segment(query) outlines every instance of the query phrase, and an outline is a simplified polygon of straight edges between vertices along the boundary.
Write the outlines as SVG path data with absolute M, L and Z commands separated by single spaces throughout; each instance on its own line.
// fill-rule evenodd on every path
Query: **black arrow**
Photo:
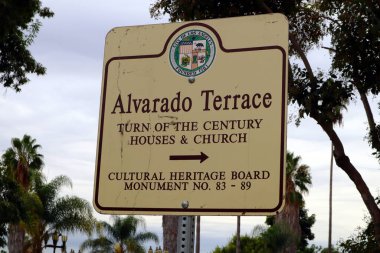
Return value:
M 171 155 L 169 158 L 169 160 L 200 160 L 200 164 L 201 163 L 210 157 L 207 156 L 207 155 L 202 152 L 201 151 L 200 155 Z

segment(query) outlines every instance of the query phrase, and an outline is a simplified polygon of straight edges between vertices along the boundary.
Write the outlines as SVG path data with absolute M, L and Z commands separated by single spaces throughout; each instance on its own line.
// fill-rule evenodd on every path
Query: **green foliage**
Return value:
M 303 249 L 298 249 L 296 253 L 316 253 L 321 252 L 322 247 L 314 245 L 309 246 L 311 247 L 306 247 Z
M 353 85 L 343 81 L 333 74 L 326 78 L 321 72 L 313 79 L 314 83 L 311 84 L 310 76 L 306 68 L 302 68 L 295 64 L 293 67 L 293 86 L 289 88 L 289 98 L 291 102 L 299 106 L 299 119 L 303 118 L 306 116 L 313 116 L 317 117 L 322 121 L 329 124 L 342 123 L 342 109 L 345 109 L 349 101 L 354 98 Z
M 289 19 L 290 29 L 291 33 L 298 39 L 300 47 L 306 51 L 310 49 L 319 41 L 326 31 L 325 26 L 321 25 L 322 17 L 316 12 L 312 10 L 307 2 L 300 0 L 289 0 L 285 1 L 271 0 L 256 0 L 252 1 L 238 0 L 219 1 L 209 0 L 195 0 L 191 1 L 181 0 L 156 0 L 150 9 L 151 16 L 157 18 L 164 14 L 169 14 L 171 22 L 207 19 L 230 17 L 263 14 L 271 12 L 283 13 Z M 292 55 L 295 51 L 291 45 L 290 52 Z
M 333 63 L 331 67 L 334 72 L 339 74 L 344 82 L 339 84 L 340 88 L 344 91 L 345 87 L 353 86 L 359 93 L 362 100 L 366 98 L 367 94 L 378 95 L 380 91 L 380 6 L 378 1 L 359 0 L 336 1 L 338 0 L 322 0 L 320 4 L 319 8 L 326 16 L 330 17 L 328 31 L 331 36 L 331 41 L 332 47 L 331 51 Z M 379 127 L 374 120 L 369 117 L 369 130 L 367 135 L 369 143 L 375 152 L 373 153 L 380 161 L 380 140 Z M 367 116 L 372 114 L 371 109 L 364 106 Z M 350 101 L 356 97 L 349 96 Z M 334 98 L 338 98 L 338 94 L 334 94 Z
M 331 251 L 331 253 L 343 253 L 334 248 L 332 248 Z M 329 252 L 328 248 L 324 248 L 321 252 L 322 253 L 329 253 Z
M 374 150 L 375 151 L 371 154 L 374 155 L 380 162 L 380 149 L 379 151 L 378 146 L 380 143 L 380 126 L 379 124 L 375 124 L 375 126 L 373 129 L 369 129 L 369 131 L 366 137 L 366 138 L 371 146 Z M 379 107 L 380 109 L 380 104 Z
M 30 181 L 31 178 L 36 178 L 40 175 L 39 172 L 43 164 L 42 155 L 37 152 L 40 147 L 33 138 L 25 134 L 22 139 L 17 138 L 13 138 L 11 142 L 12 146 L 5 151 L 1 158 L 0 165 L 0 226 L 1 230 L 0 239 L 2 245 L 6 244 L 5 243 L 4 237 L 7 233 L 5 224 L 26 224 L 34 222 L 36 215 L 36 209 L 41 208 L 41 202 L 35 194 L 29 191 Z
M 0 248 L 6 245 L 6 238 L 7 233 L 6 224 L 8 223 L 19 222 L 21 218 L 20 210 L 23 209 L 23 202 L 21 197 L 20 197 L 22 190 L 14 180 L 10 180 L 9 178 L 5 176 L 5 168 L 2 166 L 0 166 Z
M 264 241 L 259 237 L 253 237 L 246 235 L 242 236 L 241 235 L 240 241 L 241 239 L 241 253 L 261 252 L 265 252 L 264 249 L 265 248 Z M 218 246 L 213 252 L 214 253 L 235 253 L 236 251 L 236 236 L 234 236 L 228 243 L 226 246 L 222 247 L 222 248 Z
M 282 252 L 285 248 L 293 243 L 297 240 L 287 225 L 288 224 L 282 223 L 278 223 L 268 228 L 268 230 L 261 235 L 265 243 L 266 247 L 269 251 L 270 252 L 275 253 L 279 252 L 278 253 Z
M 364 1 L 350 0 L 346 1 L 326 0 L 321 2 L 321 10 L 326 12 L 328 15 L 336 17 L 334 21 L 329 23 L 329 31 L 333 34 L 332 39 L 332 44 L 334 48 L 333 68 L 341 73 L 345 77 L 354 84 L 359 91 L 365 92 L 369 91 L 376 96 L 380 90 L 380 39 L 380 6 L 378 2 L 374 1 Z
M 250 253 L 254 252 L 261 253 L 271 253 L 282 252 L 295 239 L 294 236 L 287 226 L 280 224 L 276 224 L 259 233 L 253 233 L 252 236 L 247 235 L 241 236 L 241 253 Z M 212 253 L 236 253 L 236 236 L 234 236 L 228 243 L 225 247 L 217 247 Z M 263 230 L 262 229 L 261 225 L 259 230 Z
M 0 165 L 0 223 L 6 223 L 19 220 L 21 216 L 17 207 L 23 205 L 20 197 L 22 190 L 16 182 L 5 175 L 5 168 Z
M 314 233 L 311 230 L 311 228 L 314 224 L 316 220 L 315 215 L 316 214 L 313 214 L 309 216 L 308 214 L 308 210 L 303 206 L 301 206 L 299 211 L 300 217 L 300 221 L 299 221 L 301 228 L 301 236 L 300 240 L 299 247 L 300 250 L 304 250 L 306 249 L 308 245 L 308 241 L 312 241 L 315 237 Z
M 93 252 L 104 252 L 109 253 L 113 252 L 114 246 L 118 244 L 121 246 L 121 251 L 131 253 L 146 253 L 142 243 L 152 240 L 158 243 L 158 236 L 151 232 L 140 232 L 138 231 L 140 227 L 145 228 L 145 223 L 143 218 L 132 216 L 122 217 L 116 216 L 112 216 L 113 223 L 111 224 L 104 222 L 99 222 L 97 225 L 97 238 L 94 239 L 90 238 L 83 242 L 81 246 L 81 251 L 89 249 Z
M 302 194 L 307 193 L 308 193 L 308 187 L 311 186 L 312 182 L 309 166 L 304 164 L 300 164 L 301 158 L 300 156 L 296 156 L 295 154 L 291 152 L 287 152 L 286 165 L 286 171 L 287 177 L 291 179 L 294 183 L 295 187 L 295 191 L 299 193 L 302 197 Z M 298 202 L 303 202 L 302 198 L 300 201 Z
M 94 227 L 95 221 L 92 215 L 92 207 L 87 201 L 76 196 L 60 196 L 62 188 L 66 186 L 72 186 L 71 180 L 66 176 L 59 176 L 48 182 L 43 178 L 36 178 L 36 179 L 31 190 L 38 198 L 41 202 L 40 206 L 35 209 L 36 216 L 33 222 L 28 222 L 26 225 L 27 234 L 31 237 L 31 247 L 34 253 L 41 253 L 42 249 L 43 239 L 47 236 L 52 234 L 56 231 L 62 232 L 71 232 L 78 231 L 90 234 Z
M 366 253 L 374 253 L 378 252 L 378 247 L 376 241 L 375 241 L 373 224 L 372 222 L 368 222 L 366 227 L 364 228 L 357 228 L 357 230 L 356 234 L 351 235 L 348 239 L 339 241 L 339 244 L 338 242 L 340 252 L 345 253 L 353 253 L 357 252 Z
M 287 152 L 286 167 L 286 178 L 287 182 L 286 191 L 286 200 L 284 209 L 276 216 L 267 217 L 266 223 L 272 227 L 276 223 L 285 224 L 293 230 L 295 238 L 294 237 L 293 243 L 287 251 L 294 251 L 297 249 L 302 250 L 306 249 L 309 240 L 314 239 L 314 235 L 311 231 L 311 228 L 315 222 L 315 215 L 308 216 L 303 197 L 303 194 L 308 193 L 308 188 L 312 183 L 309 166 L 300 163 L 301 157 L 291 152 Z
M 40 172 L 43 166 L 43 155 L 39 153 L 40 145 L 36 143 L 36 139 L 34 139 L 30 136 L 25 134 L 22 139 L 16 138 L 12 138 L 11 143 L 11 147 L 6 150 L 2 156 L 2 162 L 6 170 L 6 175 L 15 180 L 23 186 L 25 190 L 29 189 L 31 180 L 32 178 L 41 176 Z
M 6 230 L 8 224 L 18 224 L 16 223 L 30 224 L 34 222 L 36 218 L 36 210 L 41 208 L 42 204 L 38 197 L 34 194 L 26 191 L 14 180 L 4 175 L 4 167 L 0 167 L 0 248 L 6 245 L 5 235 L 7 237 L 7 228 Z
M 47 182 L 41 171 L 43 163 L 43 156 L 38 152 L 41 146 L 36 143 L 36 140 L 25 134 L 22 139 L 17 138 L 13 138 L 11 142 L 12 146 L 5 151 L 1 158 L 0 165 L 0 247 L 5 245 L 6 226 L 10 224 L 21 226 L 23 233 L 27 232 L 27 236 L 30 238 L 29 245 L 33 252 L 37 253 L 42 252 L 42 243 L 45 236 L 50 234 L 56 230 L 63 232 L 66 231 L 72 231 L 91 232 L 93 228 L 94 220 L 92 216 L 92 207 L 88 202 L 75 196 L 60 196 L 61 191 L 63 186 L 72 186 L 71 180 L 65 176 L 60 176 L 55 178 L 51 181 Z
M 299 208 L 299 215 L 300 217 L 299 222 L 301 229 L 301 236 L 300 241 L 298 247 L 298 251 L 301 252 L 310 252 L 307 250 L 313 250 L 313 247 L 308 249 L 307 247 L 308 245 L 308 241 L 314 240 L 315 236 L 311 229 L 315 222 L 316 221 L 315 214 L 310 215 L 309 217 L 308 212 L 308 211 L 303 204 Z M 265 223 L 270 226 L 273 226 L 275 221 L 275 216 L 267 216 L 266 219 Z
M 1 0 L 0 5 L 0 85 L 14 89 L 16 91 L 20 91 L 22 86 L 28 82 L 27 74 L 34 73 L 38 75 L 41 75 L 45 73 L 45 68 L 33 58 L 28 48 L 32 43 L 38 32 L 41 25 L 39 18 L 53 17 L 53 13 L 47 8 L 41 6 L 41 0 Z
M 341 253 L 354 253 L 358 252 L 365 253 L 375 253 L 379 252 L 378 244 L 376 243 L 374 225 L 373 221 L 367 217 L 366 220 L 366 225 L 364 228 L 358 227 L 356 233 L 352 235 L 346 240 L 340 240 L 338 243 L 338 248 Z M 380 197 L 377 197 L 376 200 L 378 205 L 380 205 Z

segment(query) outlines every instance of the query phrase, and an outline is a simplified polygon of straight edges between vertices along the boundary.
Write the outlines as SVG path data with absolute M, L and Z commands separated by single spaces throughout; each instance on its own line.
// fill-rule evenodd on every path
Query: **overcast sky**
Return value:
M 107 32 L 114 27 L 168 22 L 166 18 L 156 21 L 149 17 L 149 6 L 153 1 L 130 0 L 84 1 L 65 0 L 67 1 L 43 1 L 44 5 L 50 7 L 55 13 L 55 17 L 43 21 L 43 26 L 31 49 L 35 58 L 47 68 L 47 75 L 40 77 L 30 76 L 31 82 L 23 88 L 21 94 L 1 87 L 0 104 L 0 153 L 8 148 L 12 137 L 21 137 L 25 134 L 31 135 L 44 148 L 40 151 L 45 155 L 45 173 L 49 179 L 62 174 L 68 175 L 73 181 L 74 187 L 65 193 L 78 195 L 92 202 L 98 120 L 104 46 L 104 40 Z M 328 235 L 328 193 L 330 150 L 330 142 L 322 130 L 313 120 L 305 119 L 298 129 L 293 123 L 289 123 L 287 144 L 289 150 L 302 157 L 302 162 L 310 166 L 313 179 L 313 185 L 306 199 L 306 206 L 310 214 L 316 214 L 316 223 L 312 229 L 316 236 L 314 243 L 326 247 Z M 360 172 L 374 196 L 379 194 L 379 174 L 378 163 L 372 156 L 365 138 L 366 126 L 364 113 L 359 102 L 351 104 L 344 116 L 344 125 L 337 128 L 352 162 Z M 333 243 L 352 234 L 357 226 L 362 225 L 366 209 L 353 183 L 340 169 L 335 166 L 334 175 L 333 210 Z M 202 217 L 201 252 L 208 253 L 218 245 L 225 245 L 235 232 L 236 226 L 236 217 Z M 313 68 L 327 68 L 330 56 L 320 49 L 310 54 Z M 250 233 L 255 225 L 264 223 L 264 217 L 242 217 L 242 233 Z M 161 216 L 145 216 L 147 229 L 161 234 Z M 76 249 L 84 237 L 69 235 L 68 247 Z M 108 219 L 107 216 L 97 214 L 98 219 Z M 375 107 L 378 101 L 370 97 Z M 289 110 L 290 115 L 295 110 Z

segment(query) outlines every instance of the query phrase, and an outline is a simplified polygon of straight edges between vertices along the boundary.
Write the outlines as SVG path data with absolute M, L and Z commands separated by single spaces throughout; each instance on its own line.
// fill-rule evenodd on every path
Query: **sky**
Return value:
M 149 7 L 152 1 L 141 0 L 77 1 L 46 1 L 42 4 L 49 7 L 56 13 L 53 18 L 42 21 L 43 25 L 31 49 L 35 58 L 47 68 L 47 74 L 43 76 L 30 76 L 30 83 L 22 87 L 22 92 L 16 94 L 13 90 L 0 88 L 0 153 L 4 152 L 10 145 L 11 138 L 30 134 L 42 147 L 41 152 L 45 158 L 44 174 L 50 179 L 63 174 L 69 176 L 73 182 L 73 189 L 65 189 L 65 194 L 73 194 L 92 202 L 98 123 L 98 119 L 105 35 L 113 27 L 162 23 L 168 23 L 167 17 L 157 20 L 150 18 Z M 288 123 L 287 149 L 302 157 L 302 163 L 310 165 L 313 183 L 306 198 L 306 207 L 310 214 L 316 214 L 316 222 L 312 229 L 315 234 L 314 244 L 326 246 L 328 237 L 328 192 L 330 157 L 330 143 L 326 135 L 314 120 L 306 118 L 297 128 L 292 120 Z M 344 144 L 346 152 L 367 183 L 373 195 L 379 195 L 379 164 L 372 156 L 365 137 L 367 127 L 364 114 L 359 100 L 350 104 L 344 115 L 344 125 L 335 127 Z M 333 214 L 333 243 L 354 233 L 356 227 L 364 224 L 363 219 L 367 212 L 358 192 L 346 174 L 334 165 Z M 236 217 L 229 216 L 211 217 L 203 216 L 201 224 L 201 253 L 210 253 L 217 245 L 224 246 L 236 231 Z M 330 60 L 328 53 L 321 48 L 308 53 L 314 70 L 327 68 Z M 162 223 L 161 216 L 144 216 L 147 224 L 147 229 L 160 235 L 162 244 Z M 265 217 L 242 217 L 242 234 L 252 232 L 253 227 L 264 223 Z M 76 250 L 86 237 L 77 234 L 69 236 L 68 247 Z M 94 212 L 98 219 L 108 220 L 108 216 L 98 214 Z M 379 99 L 370 97 L 374 109 Z M 295 114 L 295 109 L 290 106 L 289 115 Z

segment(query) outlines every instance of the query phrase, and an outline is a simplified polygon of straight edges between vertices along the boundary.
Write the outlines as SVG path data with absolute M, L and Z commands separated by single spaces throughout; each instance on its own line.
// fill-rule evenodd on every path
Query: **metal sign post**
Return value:
M 178 224 L 177 245 L 177 253 L 193 253 L 194 251 L 194 247 L 195 217 L 193 216 L 180 216 L 180 218 Z

